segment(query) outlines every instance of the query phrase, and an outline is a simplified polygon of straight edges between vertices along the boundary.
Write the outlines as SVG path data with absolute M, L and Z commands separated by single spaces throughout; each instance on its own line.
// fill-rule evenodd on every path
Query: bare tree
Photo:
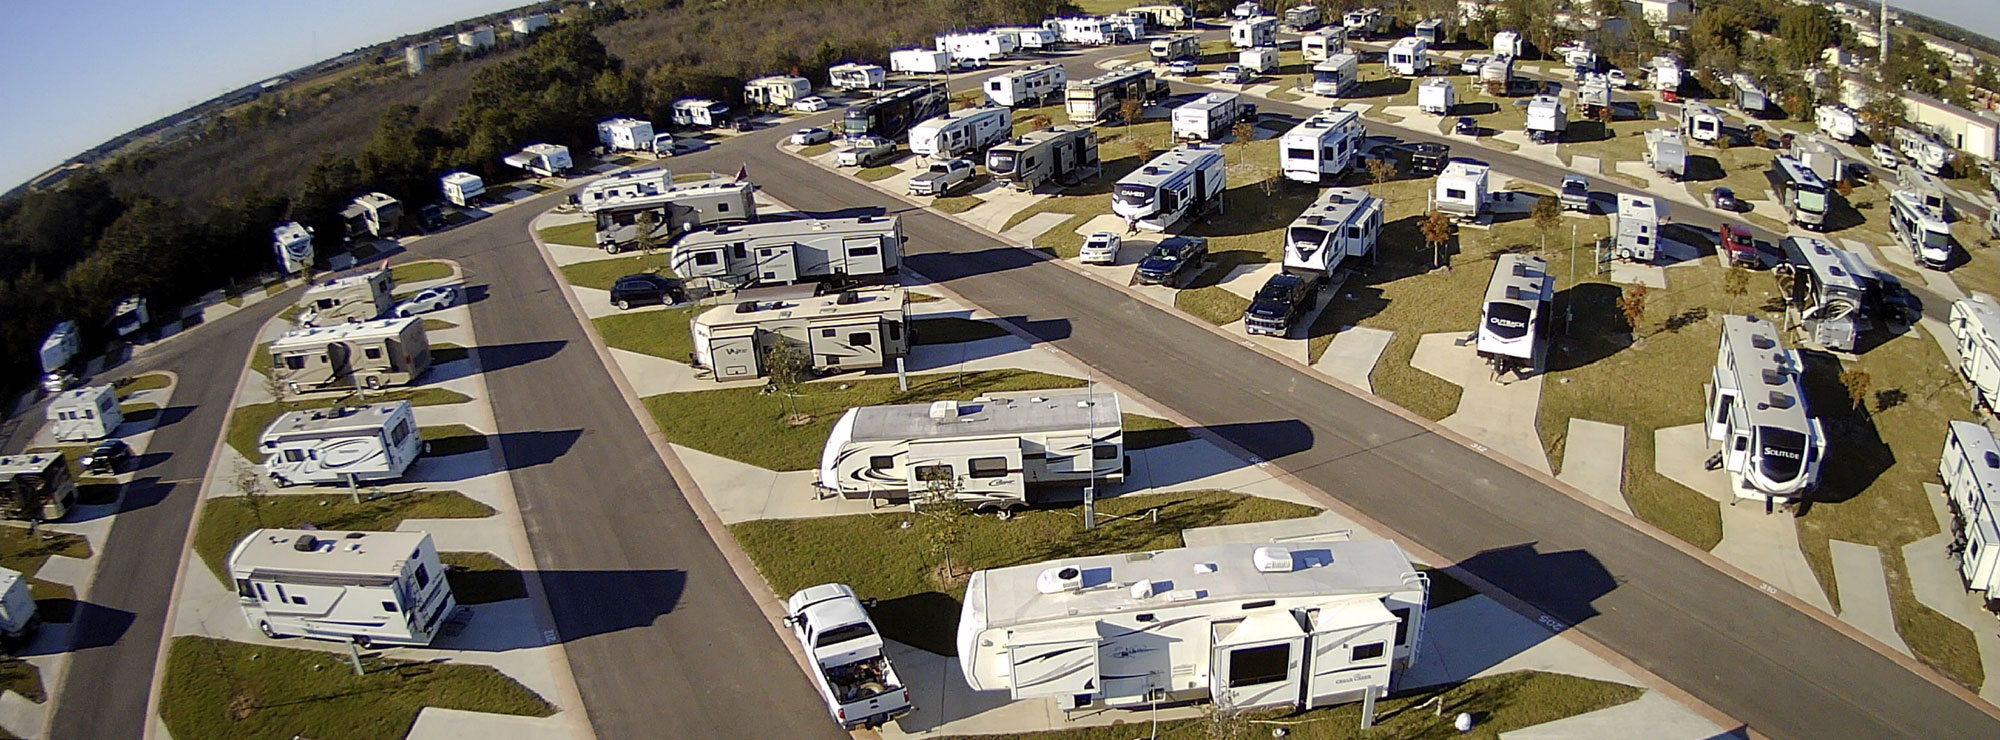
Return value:
M 1143 138 L 1135 138 L 1131 140 L 1131 147 L 1134 153 L 1142 163 L 1150 161 L 1156 156 L 1157 152 L 1152 143 Z
M 1255 140 L 1255 127 L 1253 123 L 1247 120 L 1238 122 L 1231 128 L 1235 141 L 1240 147 L 1246 147 Z
M 231 477 L 234 484 L 241 494 L 243 505 L 249 508 L 259 528 L 267 526 L 262 514 L 262 498 L 266 491 L 265 477 L 254 465 L 242 460 L 237 460 Z
M 1124 120 L 1128 135 L 1133 124 L 1141 120 L 1144 112 L 1144 101 L 1140 98 L 1136 96 L 1127 98 L 1121 102 L 1119 110 Z
M 1617 302 L 1617 306 L 1626 320 L 1630 328 L 1636 333 L 1644 319 L 1646 309 L 1647 289 L 1643 284 L 1634 284 L 1626 287 Z
M 927 520 L 924 533 L 932 555 L 937 561 L 937 571 L 941 585 L 947 585 L 956 578 L 959 566 L 963 564 L 955 559 L 968 535 L 971 507 L 961 496 L 962 484 L 950 465 L 933 465 L 918 468 L 918 477 L 923 486 L 914 510 Z
M 1839 381 L 1848 392 L 1851 408 L 1858 411 L 1863 409 L 1872 381 L 1871 376 L 1865 371 L 1856 369 L 1844 371 L 1839 375 Z
M 642 253 L 650 255 L 663 244 L 656 234 L 656 230 L 660 223 L 661 215 L 653 211 L 643 211 L 638 215 L 636 222 L 635 247 Z
M 1029 132 L 1049 129 L 1052 125 L 1052 120 L 1046 115 L 1038 114 L 1031 117 L 1026 121 L 1027 129 Z
M 1378 197 L 1387 197 L 1381 195 L 1381 186 L 1391 179 L 1396 174 L 1396 168 L 1393 163 L 1382 157 L 1368 159 L 1367 170 L 1371 181 L 1376 187 Z
M 1251 736 L 1251 726 L 1242 710 L 1234 706 L 1226 695 L 1212 696 L 1212 701 L 1204 707 L 1201 722 L 1203 740 L 1248 740 Z

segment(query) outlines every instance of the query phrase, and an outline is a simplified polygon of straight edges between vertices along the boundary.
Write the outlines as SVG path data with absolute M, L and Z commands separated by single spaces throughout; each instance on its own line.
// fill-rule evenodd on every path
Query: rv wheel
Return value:
M 607 254 L 615 255 L 620 253 L 622 250 L 620 246 L 616 244 L 607 244 L 604 248 Z
M 372 638 L 365 635 L 358 635 L 353 638 L 354 644 L 359 647 L 365 649 L 372 646 Z
M 1620 249 L 1618 252 L 1618 257 L 1623 260 L 1632 261 L 1635 255 L 1631 249 Z

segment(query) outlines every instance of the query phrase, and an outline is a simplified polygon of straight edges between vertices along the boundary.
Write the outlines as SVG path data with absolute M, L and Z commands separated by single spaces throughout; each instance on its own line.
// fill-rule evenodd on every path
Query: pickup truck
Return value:
M 1320 277 L 1285 273 L 1271 276 L 1255 295 L 1244 316 L 1245 329 L 1248 334 L 1285 337 L 1301 316 L 1313 306 L 1322 281 Z
M 898 151 L 898 146 L 894 141 L 872 137 L 861 137 L 850 141 L 848 146 L 837 153 L 836 157 L 837 165 L 845 167 L 853 166 L 868 167 L 874 166 L 894 157 Z
M 1591 206 L 1591 199 L 1588 181 L 1583 177 L 1576 175 L 1566 175 L 1563 180 L 1560 196 L 1561 206 L 1566 211 L 1578 211 L 1589 213 Z
M 788 598 L 786 622 L 816 668 L 811 675 L 832 716 L 843 729 L 874 728 L 912 711 L 908 690 L 902 685 L 883 651 L 883 641 L 857 595 L 845 584 L 822 584 L 797 592 Z
M 930 196 L 942 196 L 956 187 L 969 181 L 973 173 L 973 164 L 962 157 L 933 162 L 927 170 L 912 177 L 908 184 L 909 195 Z

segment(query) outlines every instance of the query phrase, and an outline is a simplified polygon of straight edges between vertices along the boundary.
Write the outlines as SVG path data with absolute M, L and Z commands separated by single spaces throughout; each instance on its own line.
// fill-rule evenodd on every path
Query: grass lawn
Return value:
M 619 313 L 594 319 L 593 324 L 608 346 L 655 356 L 683 363 L 687 362 L 694 349 L 690 327 L 692 318 L 706 306 L 688 306 L 676 308 Z
M 883 180 L 903 172 L 901 168 L 891 165 L 883 165 L 859 169 L 855 174 L 857 178 L 871 182 Z
M 355 399 L 350 395 L 337 397 L 324 397 L 255 404 L 238 407 L 231 412 L 227 434 L 229 444 L 248 459 L 255 461 L 263 459 L 257 449 L 258 439 L 266 428 L 281 415 L 288 411 L 333 407 Z M 413 406 L 445 405 L 469 402 L 471 398 L 463 394 L 443 388 L 404 388 L 371 395 L 365 400 L 370 403 L 384 403 L 407 399 Z
M 0 692 L 12 691 L 39 705 L 48 699 L 37 668 L 25 660 L 8 657 L 0 660 Z
M 74 589 L 67 585 L 33 578 L 49 557 L 57 555 L 81 559 L 92 557 L 92 550 L 88 541 L 80 535 L 43 531 L 33 536 L 22 526 L 0 525 L 0 566 L 19 572 L 28 578 L 32 596 L 37 602 L 37 610 L 47 622 L 68 622 L 73 611 Z
M 932 317 L 913 320 L 910 332 L 915 344 L 923 345 L 968 342 L 1008 336 L 1008 332 L 998 324 L 989 321 L 955 317 Z
M 256 346 L 248 361 L 250 371 L 269 377 L 272 369 L 272 358 L 270 352 L 270 342 L 262 342 Z
M 538 234 L 543 241 L 549 243 L 583 247 L 595 247 L 595 221 L 587 220 L 540 229 Z
M 1175 306 L 1187 313 L 1217 326 L 1229 324 L 1241 319 L 1252 302 L 1218 285 L 1207 285 L 1180 290 L 1175 295 Z M 1211 271 L 1227 271 L 1222 266 Z
M 556 711 L 547 701 L 492 667 L 444 662 L 435 663 L 366 658 L 367 674 L 356 676 L 341 654 L 317 650 L 272 647 L 190 636 L 173 639 L 166 662 L 159 714 L 173 736 L 187 740 L 222 738 L 285 740 L 304 736 L 320 740 L 373 740 L 406 736 L 421 708 L 431 707 L 546 718 Z
M 426 454 L 433 456 L 446 456 L 488 449 L 488 440 L 485 435 L 470 427 L 462 424 L 447 424 L 449 425 L 425 426 L 419 428 L 420 436 L 426 444 Z
M 1165 419 L 1137 414 L 1125 413 L 1120 416 L 1124 433 L 1124 446 L 1127 451 L 1139 450 L 1175 444 L 1193 439 L 1193 434 L 1187 429 Z
M 459 325 L 452 322 L 439 319 L 430 318 L 426 318 L 421 322 L 426 332 L 432 332 L 454 328 Z
M 1182 547 L 1181 531 L 1188 528 L 1313 516 L 1316 508 L 1220 491 L 1200 491 L 1157 494 L 1135 494 L 1098 501 L 1099 528 L 1084 533 L 1075 508 L 1032 510 L 1005 521 L 991 516 L 972 516 L 966 521 L 964 542 L 953 561 L 957 576 L 949 586 L 940 586 L 934 576 L 938 571 L 926 533 L 936 526 L 935 519 L 906 512 L 790 520 L 758 520 L 730 526 L 773 590 L 781 597 L 808 586 L 832 581 L 848 583 L 863 597 L 881 600 L 872 614 L 885 636 L 940 654 L 953 655 L 952 636 L 955 631 L 965 576 L 973 570 L 1019 565 L 1067 557 Z M 1158 507 L 1159 522 L 1148 521 L 1144 512 Z
M 969 374 L 947 373 L 912 376 L 909 392 L 899 391 L 895 378 L 803 383 L 794 399 L 796 413 L 810 416 L 810 422 L 792 426 L 785 421 L 788 412 L 786 396 L 764 393 L 762 388 L 736 388 L 657 395 L 642 400 L 669 441 L 777 472 L 815 468 L 831 427 L 849 407 L 917 403 L 948 399 L 966 401 L 982 393 L 1082 387 L 1082 380 L 1021 370 L 996 370 Z
M 937 197 L 932 200 L 930 208 L 944 213 L 953 214 L 963 213 L 984 203 L 981 199 L 971 195 L 958 195 Z
M 164 373 L 153 372 L 122 379 L 116 383 L 116 394 L 121 399 L 125 399 L 136 393 L 144 391 L 164 389 L 172 384 L 172 377 Z
M 561 268 L 565 279 L 574 285 L 608 291 L 619 277 L 635 273 L 654 272 L 664 275 L 673 275 L 667 267 L 670 256 L 667 250 L 659 250 L 652 254 L 641 254 L 571 264 Z
M 360 504 L 353 503 L 347 494 L 269 494 L 253 497 L 234 496 L 214 498 L 205 502 L 194 542 L 195 551 L 221 582 L 228 583 L 226 558 L 230 549 L 245 536 L 259 528 L 298 528 L 308 523 L 320 529 L 339 531 L 389 531 L 406 519 L 475 519 L 495 515 L 495 510 L 456 491 L 415 491 L 368 498 L 366 492 Z
M 1374 729 L 1360 730 L 1361 704 L 1357 702 L 1295 714 L 1272 711 L 1249 713 L 1243 730 L 1228 737 L 1261 737 L 1268 731 L 1263 721 L 1278 723 L 1294 740 L 1345 740 L 1465 737 L 1489 740 L 1511 731 L 1624 704 L 1642 696 L 1642 688 L 1560 674 L 1531 671 L 1520 671 L 1474 679 L 1463 683 L 1402 692 L 1377 703 L 1377 723 Z M 981 740 L 1125 740 L 1147 736 L 1148 728 L 1135 723 L 1042 732 L 976 736 Z M 1223 736 L 1217 733 L 1232 725 L 1216 725 L 1200 719 L 1160 722 L 1157 735 L 1160 740 L 1201 740 Z M 1450 727 L 1453 717 L 1466 712 L 1479 719 L 1472 731 L 1460 735 Z M 1441 699 L 1441 712 L 1424 704 Z
M 833 143 L 827 143 L 815 144 L 804 147 L 798 150 L 798 154 L 807 157 L 817 157 L 833 150 Z
M 474 605 L 523 598 L 527 595 L 522 573 L 490 552 L 439 552 L 441 561 L 447 566 L 446 576 L 455 598 L 460 605 Z
M 448 278 L 453 274 L 452 266 L 444 261 L 434 260 L 427 260 L 396 265 L 390 269 L 392 281 L 398 285 L 437 280 Z

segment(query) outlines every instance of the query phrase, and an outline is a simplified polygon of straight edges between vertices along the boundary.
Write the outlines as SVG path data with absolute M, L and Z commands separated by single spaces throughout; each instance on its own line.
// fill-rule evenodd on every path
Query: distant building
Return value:
M 1989 111 L 1974 111 L 1914 92 L 1904 91 L 1901 95 L 1909 122 L 1934 130 L 1942 144 L 1990 161 L 2000 155 L 2000 117 Z M 1866 104 L 1870 98 L 1868 86 L 1857 78 L 1849 77 L 1841 82 L 1841 101 L 1850 107 L 1858 109 Z
M 476 28 L 459 32 L 456 37 L 458 46 L 463 50 L 471 51 L 494 46 L 496 44 L 495 29 L 489 25 L 483 25 Z
M 1680 23 L 1691 20 L 1692 6 L 1687 0 L 1625 0 L 1624 5 L 1630 10 L 1635 10 L 1651 24 L 1655 26 Z
M 1947 41 L 1927 36 L 1922 36 L 1921 40 L 1926 47 L 1941 55 L 1952 67 L 1960 69 L 1969 69 L 1978 63 L 1978 59 L 1969 48 Z
M 258 83 L 258 88 L 264 92 L 269 92 L 278 88 L 290 82 L 290 77 L 281 76 L 269 79 L 262 82 Z
M 404 58 L 410 75 L 416 75 L 421 74 L 427 70 L 430 62 L 440 51 L 440 44 L 435 41 L 407 46 L 404 51 Z
M 514 33 L 524 35 L 530 34 L 536 31 L 549 26 L 551 22 L 546 14 L 536 13 L 510 19 L 509 24 Z

